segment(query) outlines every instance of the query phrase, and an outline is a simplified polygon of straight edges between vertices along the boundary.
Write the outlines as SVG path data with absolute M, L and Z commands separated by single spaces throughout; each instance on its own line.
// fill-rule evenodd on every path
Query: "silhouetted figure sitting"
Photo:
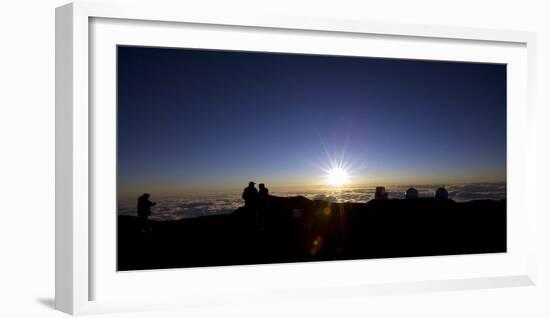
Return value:
M 156 205 L 156 202 L 152 202 L 149 200 L 150 194 L 146 193 L 145 192 L 142 196 L 138 197 L 137 213 L 140 221 L 140 229 L 143 233 L 144 232 L 152 230 L 148 227 L 148 218 L 151 214 L 151 207 Z
M 381 186 L 377 186 L 375 192 L 375 199 L 387 199 L 388 197 L 388 195 L 385 190 L 385 187 Z
M 258 191 L 255 187 L 255 183 L 251 181 L 248 186 L 248 187 L 245 188 L 243 192 L 242 197 L 245 201 L 245 207 L 249 209 L 255 209 L 257 208 L 258 198 Z
M 419 195 L 418 191 L 414 188 L 410 188 L 406 191 L 405 196 L 405 198 L 408 199 L 418 199 Z
M 258 224 L 259 222 L 262 226 L 264 222 L 266 217 L 266 211 L 267 211 L 269 207 L 268 200 L 269 192 L 268 188 L 265 187 L 265 184 L 261 183 L 259 185 L 259 207 Z
M 435 192 L 435 199 L 444 200 L 448 199 L 448 191 L 443 187 L 439 187 Z

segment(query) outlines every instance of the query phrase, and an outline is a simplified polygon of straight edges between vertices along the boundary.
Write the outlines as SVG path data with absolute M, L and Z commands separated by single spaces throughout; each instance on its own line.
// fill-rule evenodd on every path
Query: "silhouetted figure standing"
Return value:
M 156 205 L 156 202 L 152 202 L 149 200 L 150 194 L 146 193 L 145 192 L 142 196 L 138 197 L 137 213 L 140 221 L 140 229 L 142 232 L 149 231 L 151 230 L 148 226 L 148 218 L 151 214 L 151 207 Z
M 265 225 L 266 214 L 268 210 L 269 207 L 268 202 L 269 190 L 265 186 L 265 184 L 261 183 L 259 185 L 259 209 L 258 222 L 261 226 Z
M 260 185 L 259 183 L 259 195 L 260 201 L 267 201 L 268 195 L 269 195 L 269 191 L 268 188 L 265 187 L 265 184 L 261 183 Z
M 248 187 L 245 188 L 243 192 L 242 197 L 245 201 L 245 208 L 249 211 L 249 215 L 253 217 L 254 220 L 257 224 L 258 204 L 259 196 L 258 191 L 255 187 L 255 183 L 251 181 L 248 186 Z
M 243 192 L 242 197 L 245 201 L 245 207 L 251 209 L 253 209 L 257 207 L 258 195 L 258 191 L 255 187 L 255 183 L 251 181 L 248 186 L 248 187 L 245 188 Z

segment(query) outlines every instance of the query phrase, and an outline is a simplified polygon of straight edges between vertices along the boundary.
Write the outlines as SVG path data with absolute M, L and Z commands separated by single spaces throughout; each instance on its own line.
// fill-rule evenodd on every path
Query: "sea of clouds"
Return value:
M 236 209 L 244 204 L 241 198 L 241 192 L 229 192 L 231 193 L 215 194 L 188 195 L 156 197 L 152 193 L 151 200 L 157 202 L 150 219 L 161 220 L 175 220 L 179 219 L 231 213 Z M 304 191 L 273 191 L 269 194 L 283 197 L 294 196 L 302 196 L 314 200 L 323 200 L 333 202 L 366 202 L 374 198 L 375 186 L 371 187 L 363 187 L 339 189 L 316 189 Z M 477 183 L 473 184 L 449 185 L 445 186 L 449 193 L 449 198 L 459 202 L 484 199 L 500 200 L 506 198 L 506 183 Z M 137 199 L 118 200 L 118 215 L 136 215 Z M 394 186 L 385 188 L 389 198 L 404 198 L 404 192 L 412 186 Z M 418 190 L 421 197 L 432 197 L 438 185 L 413 186 Z

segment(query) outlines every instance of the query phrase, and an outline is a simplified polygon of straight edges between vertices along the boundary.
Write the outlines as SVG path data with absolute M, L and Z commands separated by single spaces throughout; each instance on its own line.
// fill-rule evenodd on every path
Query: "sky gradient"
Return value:
M 328 166 L 330 159 L 343 159 L 351 173 L 351 182 L 355 184 L 440 184 L 506 181 L 506 65 L 287 54 L 133 47 L 118 47 L 118 114 L 117 167 L 119 193 L 214 191 L 242 189 L 250 179 L 276 187 L 320 185 L 326 173 L 320 168 Z

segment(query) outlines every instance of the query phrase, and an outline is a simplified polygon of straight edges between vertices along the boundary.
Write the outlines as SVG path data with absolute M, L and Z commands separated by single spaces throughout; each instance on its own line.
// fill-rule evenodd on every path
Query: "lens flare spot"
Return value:
M 310 249 L 310 253 L 311 255 L 315 255 L 319 253 L 322 247 L 323 241 L 322 237 L 321 236 L 317 236 L 312 242 Z

